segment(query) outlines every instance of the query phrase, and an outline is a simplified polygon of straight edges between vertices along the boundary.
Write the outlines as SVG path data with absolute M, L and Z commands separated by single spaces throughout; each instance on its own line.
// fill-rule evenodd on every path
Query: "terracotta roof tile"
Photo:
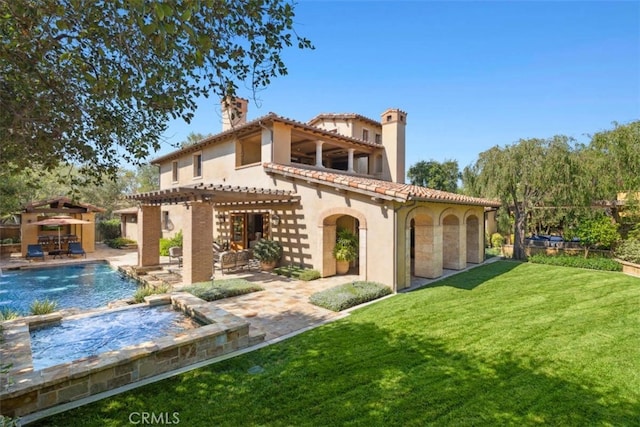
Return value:
M 301 166 L 293 166 L 270 163 L 263 164 L 265 171 L 293 177 L 305 177 L 329 184 L 340 184 L 356 191 L 386 195 L 398 201 L 407 201 L 411 200 L 441 202 L 460 204 L 477 205 L 491 207 L 499 207 L 500 203 L 494 200 L 472 197 L 460 194 L 447 192 L 408 184 L 402 184 L 343 173 L 337 171 L 309 169 Z

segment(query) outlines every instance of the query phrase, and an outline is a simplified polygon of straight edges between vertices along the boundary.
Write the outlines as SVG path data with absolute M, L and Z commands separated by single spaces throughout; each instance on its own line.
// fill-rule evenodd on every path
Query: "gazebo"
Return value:
M 54 242 L 61 232 L 60 227 L 64 227 L 63 236 L 72 236 L 79 241 L 86 252 L 95 252 L 95 214 L 106 210 L 105 209 L 73 200 L 67 197 L 58 197 L 56 198 L 28 203 L 21 212 L 21 250 L 23 257 L 27 252 L 27 246 L 45 241 Z M 52 216 L 63 216 L 79 220 L 89 221 L 88 223 L 57 226 L 38 225 L 34 223 L 47 219 Z

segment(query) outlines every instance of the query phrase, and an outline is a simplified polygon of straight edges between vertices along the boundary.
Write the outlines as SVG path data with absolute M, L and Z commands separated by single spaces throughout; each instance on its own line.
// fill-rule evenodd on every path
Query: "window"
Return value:
M 392 115 L 387 115 L 386 117 L 386 121 L 388 122 L 392 121 Z
M 193 176 L 194 178 L 203 176 L 202 175 L 202 155 L 203 154 L 200 153 L 193 155 Z
M 363 129 L 362 134 L 362 138 L 364 141 L 368 141 L 369 139 L 369 133 L 368 129 Z
M 381 135 L 379 134 L 375 134 L 375 143 L 380 144 L 382 143 L 381 139 Z
M 172 164 L 172 182 L 178 182 L 179 177 L 178 172 L 178 163 L 177 161 L 173 161 Z

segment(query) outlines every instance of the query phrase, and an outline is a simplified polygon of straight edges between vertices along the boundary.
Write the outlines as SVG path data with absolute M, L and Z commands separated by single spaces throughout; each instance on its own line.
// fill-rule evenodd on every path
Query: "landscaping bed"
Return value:
M 264 288 L 257 284 L 248 281 L 244 279 L 223 279 L 214 281 L 200 282 L 189 286 L 182 289 L 182 290 L 206 301 L 212 301 L 264 290 Z

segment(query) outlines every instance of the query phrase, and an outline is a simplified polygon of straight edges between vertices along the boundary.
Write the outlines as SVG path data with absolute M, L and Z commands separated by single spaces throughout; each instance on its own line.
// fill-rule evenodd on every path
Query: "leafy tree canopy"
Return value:
M 427 161 L 420 161 L 409 168 L 407 175 L 411 184 L 449 192 L 457 192 L 458 188 L 458 180 L 461 176 L 459 171 L 458 162 L 454 160 L 445 160 L 443 163 L 433 160 Z
M 152 2 L 141 0 L 0 0 L 0 169 L 5 175 L 26 168 L 52 170 L 61 162 L 84 167 L 82 175 L 100 178 L 105 172 L 114 176 L 123 160 L 138 165 L 153 151 L 160 147 L 160 139 L 170 119 L 182 118 L 189 123 L 198 96 L 234 96 L 239 83 L 243 83 L 255 91 L 268 85 L 272 78 L 288 73 L 281 56 L 286 47 L 313 48 L 308 40 L 297 35 L 293 28 L 294 8 L 287 0 L 178 0 L 171 2 Z

